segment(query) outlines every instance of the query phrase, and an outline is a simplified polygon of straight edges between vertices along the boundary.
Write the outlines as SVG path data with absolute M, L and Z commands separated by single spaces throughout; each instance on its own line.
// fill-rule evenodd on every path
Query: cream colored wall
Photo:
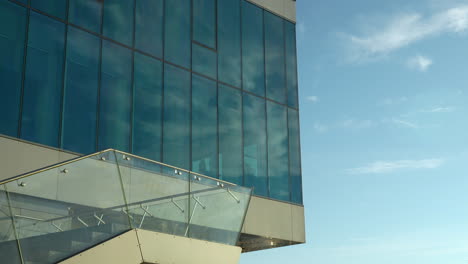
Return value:
M 138 229 L 129 231 L 106 242 L 96 246 L 90 249 L 64 261 L 60 264 L 92 264 L 101 263 L 124 264 L 139 264 L 143 263 L 162 264 L 238 264 L 242 248 L 182 237 L 169 235 L 145 230 Z
M 247 0 L 249 1 L 268 10 L 293 22 L 296 22 L 296 1 L 290 0 Z

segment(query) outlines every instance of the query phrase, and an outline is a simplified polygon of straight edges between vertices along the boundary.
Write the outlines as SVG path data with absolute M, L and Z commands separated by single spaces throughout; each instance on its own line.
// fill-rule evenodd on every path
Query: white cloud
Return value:
M 414 43 L 423 39 L 443 33 L 460 33 L 465 32 L 468 28 L 468 5 L 462 5 L 425 17 L 421 13 L 404 14 L 396 15 L 386 23 L 383 28 L 375 28 L 370 32 L 359 36 L 355 35 L 347 35 L 347 39 L 351 43 L 351 47 L 353 52 L 351 59 L 357 60 L 373 58 L 389 54 L 391 52 Z
M 381 104 L 386 105 L 394 105 L 401 104 L 409 100 L 408 99 L 406 96 L 401 96 L 403 97 L 395 98 L 385 98 L 381 103 Z
M 451 106 L 447 107 L 436 107 L 432 109 L 427 110 L 423 110 L 420 112 L 427 113 L 448 113 L 453 112 L 455 111 L 455 107 Z
M 304 35 L 306 33 L 307 29 L 307 28 L 304 23 L 305 22 L 299 22 L 297 25 L 297 30 L 300 35 Z
M 407 127 L 412 128 L 416 128 L 420 127 L 416 124 L 409 121 L 393 118 L 392 121 L 393 123 L 398 125 Z
M 362 129 L 371 127 L 373 125 L 373 121 L 371 120 L 362 120 L 348 119 L 344 121 L 340 124 L 340 125 L 345 128 L 356 129 Z
M 316 131 L 320 133 L 324 133 L 328 131 L 328 126 L 318 123 L 314 123 L 313 127 L 315 130 Z
M 408 59 L 407 64 L 407 66 L 411 69 L 417 70 L 421 72 L 425 72 L 433 63 L 433 62 L 430 58 L 423 56 L 419 55 Z
M 412 160 L 385 161 L 379 161 L 371 163 L 362 167 L 353 168 L 347 170 L 348 173 L 355 174 L 376 174 L 389 173 L 393 172 L 397 170 L 408 169 L 434 169 L 442 166 L 445 161 L 439 158 L 434 159 Z
M 315 103 L 319 101 L 319 98 L 316 96 L 308 96 L 306 99 L 311 102 Z

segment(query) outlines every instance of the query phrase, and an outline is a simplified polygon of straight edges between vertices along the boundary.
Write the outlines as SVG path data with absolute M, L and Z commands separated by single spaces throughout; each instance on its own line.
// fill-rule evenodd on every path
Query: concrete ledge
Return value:
M 295 23 L 296 21 L 296 1 L 290 0 L 246 0 L 253 3 L 273 13 L 282 17 Z

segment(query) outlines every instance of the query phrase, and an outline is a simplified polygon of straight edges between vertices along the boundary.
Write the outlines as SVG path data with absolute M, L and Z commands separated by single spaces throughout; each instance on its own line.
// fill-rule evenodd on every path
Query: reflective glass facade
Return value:
M 0 122 L 0 133 L 38 143 L 85 154 L 108 148 L 115 148 L 213 177 L 254 188 L 254 194 L 278 200 L 301 204 L 302 198 L 297 79 L 297 69 L 295 24 L 244 0 L 28 0 L 0 0 L 0 109 L 3 113 Z

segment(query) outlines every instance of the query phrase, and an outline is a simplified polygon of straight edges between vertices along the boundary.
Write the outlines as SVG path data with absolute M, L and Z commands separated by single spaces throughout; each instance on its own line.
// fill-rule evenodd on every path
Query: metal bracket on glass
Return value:
M 85 222 L 78 216 L 77 215 L 77 220 L 81 223 L 86 227 L 89 227 L 89 225 Z
M 122 208 L 122 212 L 128 216 L 131 220 L 134 220 L 133 216 L 130 215 L 127 210 L 123 209 Z
M 61 228 L 61 224 L 60 226 L 55 224 L 52 220 L 51 225 L 52 225 L 57 229 L 62 232 L 65 231 Z
M 201 203 L 199 199 L 199 197 L 195 197 L 193 194 L 193 199 L 204 209 L 206 209 L 206 206 Z
M 140 223 L 139 228 L 141 228 L 147 214 L 153 217 L 153 216 L 148 210 L 149 206 L 146 206 L 146 208 L 142 206 L 144 205 L 140 204 L 141 209 L 145 212 L 144 213 L 142 219 Z
M 184 213 L 184 209 L 173 200 L 173 198 L 171 198 L 171 202 L 183 213 Z
M 229 194 L 235 199 L 237 203 L 240 203 L 240 200 L 231 192 L 229 188 L 226 189 Z
M 97 216 L 95 212 L 94 214 L 94 216 L 98 221 L 98 226 L 102 223 L 103 224 L 107 224 L 102 220 L 104 219 L 102 219 L 104 215 L 102 213 L 100 217 Z

